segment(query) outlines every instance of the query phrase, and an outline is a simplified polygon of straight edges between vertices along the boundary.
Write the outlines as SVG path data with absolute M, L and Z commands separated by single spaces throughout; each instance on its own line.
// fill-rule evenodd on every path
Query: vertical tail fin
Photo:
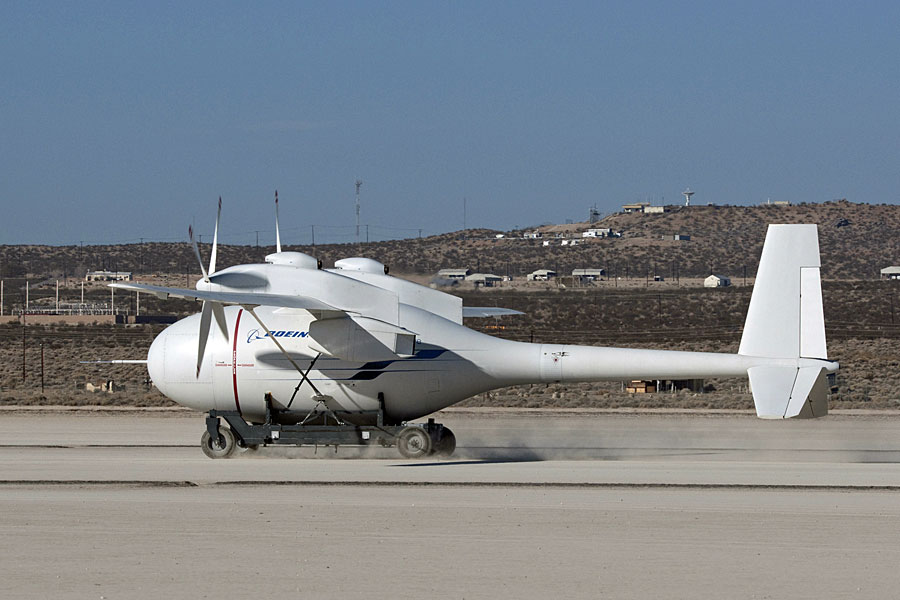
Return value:
M 833 367 L 827 361 L 827 356 L 820 276 L 820 264 L 817 225 L 769 225 L 738 354 L 751 357 L 788 359 L 792 364 L 752 367 L 748 371 L 758 416 L 765 418 L 818 417 L 827 413 L 825 372 Z

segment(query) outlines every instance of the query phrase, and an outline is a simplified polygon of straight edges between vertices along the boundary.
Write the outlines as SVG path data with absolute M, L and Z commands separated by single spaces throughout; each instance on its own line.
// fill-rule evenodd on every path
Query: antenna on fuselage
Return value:
M 281 246 L 279 226 L 278 211 L 278 193 L 276 189 L 275 194 L 275 216 L 276 238 L 276 252 L 279 253 L 282 251 Z

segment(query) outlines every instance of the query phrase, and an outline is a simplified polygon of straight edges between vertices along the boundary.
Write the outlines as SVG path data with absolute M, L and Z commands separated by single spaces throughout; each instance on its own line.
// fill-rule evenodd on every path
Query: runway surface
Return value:
M 751 598 L 896 597 L 900 584 L 900 416 L 830 417 L 815 421 L 766 422 L 747 416 L 677 415 L 442 415 L 440 420 L 454 429 L 460 447 L 451 460 L 410 461 L 384 449 L 365 454 L 350 448 L 265 448 L 226 460 L 208 460 L 197 446 L 204 426 L 202 414 L 0 413 L 0 535 L 5 547 L 0 573 L 8 597 L 115 598 L 204 597 L 287 594 L 312 598 L 418 596 L 457 598 L 585 598 L 708 597 Z

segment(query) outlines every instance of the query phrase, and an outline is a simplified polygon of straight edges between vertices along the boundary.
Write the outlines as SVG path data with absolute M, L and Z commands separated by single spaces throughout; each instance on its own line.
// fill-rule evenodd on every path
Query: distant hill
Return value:
M 467 267 L 475 271 L 517 276 L 545 267 L 563 274 L 574 268 L 604 267 L 613 275 L 643 277 L 648 273 L 666 276 L 699 277 L 715 272 L 736 277 L 755 274 L 767 223 L 818 223 L 825 279 L 878 279 L 880 268 L 900 262 L 900 206 L 857 204 L 842 200 L 818 204 L 745 206 L 671 206 L 662 214 L 614 214 L 593 225 L 586 223 L 538 227 L 545 236 L 543 240 L 522 240 L 521 233 L 476 229 L 422 238 L 372 243 L 286 247 L 320 257 L 327 267 L 340 258 L 357 255 L 372 257 L 391 266 L 392 272 L 403 274 L 432 274 L 442 268 Z M 102 246 L 0 246 L 0 277 L 83 277 L 87 270 L 101 269 L 178 274 L 199 272 L 189 244 L 149 242 L 142 244 Z M 261 261 L 274 247 L 225 246 L 219 248 L 219 266 Z M 623 233 L 621 238 L 582 239 L 579 234 L 589 227 L 609 228 Z M 579 236 L 579 246 L 562 246 L 556 235 Z M 673 234 L 690 235 L 690 241 L 674 241 Z M 208 257 L 209 245 L 205 243 L 203 254 Z

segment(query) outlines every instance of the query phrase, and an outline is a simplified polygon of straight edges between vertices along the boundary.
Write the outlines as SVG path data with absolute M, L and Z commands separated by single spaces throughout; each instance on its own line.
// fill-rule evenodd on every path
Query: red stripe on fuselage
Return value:
M 237 375 L 237 350 L 239 329 L 241 317 L 243 309 L 240 309 L 237 316 L 235 329 L 233 338 L 234 338 L 233 346 L 232 363 L 233 386 L 236 409 L 240 414 L 241 410 L 238 396 Z

